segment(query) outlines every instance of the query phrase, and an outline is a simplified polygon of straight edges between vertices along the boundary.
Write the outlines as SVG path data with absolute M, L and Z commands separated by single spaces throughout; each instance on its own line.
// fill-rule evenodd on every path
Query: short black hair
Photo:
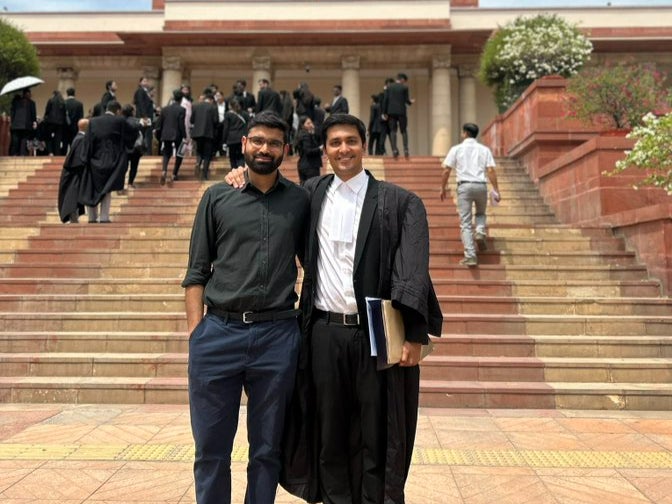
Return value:
M 259 78 L 259 82 L 261 82 L 265 84 L 270 85 L 270 81 L 268 79 L 264 78 L 260 79 Z
M 342 91 L 342 86 L 338 84 L 337 84 L 332 87 L 339 89 L 339 91 Z
M 185 95 L 182 93 L 181 88 L 179 89 L 174 89 L 173 92 L 173 99 L 176 101 L 174 102 L 179 102 L 183 99 L 181 98 Z
M 108 80 L 105 85 L 107 90 L 111 90 L 110 89 L 112 85 L 115 81 L 113 80 Z
M 397 79 L 403 80 L 406 81 L 408 80 L 408 78 L 406 74 L 401 72 L 397 74 Z
M 71 87 L 70 87 L 66 89 L 66 95 L 69 96 L 75 96 L 75 88 Z
M 463 131 L 467 133 L 467 135 L 471 138 L 475 138 L 477 137 L 479 132 L 479 128 L 476 124 L 472 123 L 465 123 L 462 128 Z
M 122 115 L 125 117 L 133 117 L 134 115 L 134 106 L 131 104 L 127 104 L 123 106 L 122 111 Z
M 106 107 L 106 111 L 112 112 L 116 114 L 117 112 L 121 110 L 121 105 L 118 101 L 114 100 L 111 100 L 107 103 Z
M 362 121 L 354 115 L 337 113 L 338 114 L 333 114 L 326 118 L 322 124 L 321 129 L 321 136 L 322 144 L 326 146 L 328 131 L 330 128 L 338 125 L 348 125 L 356 127 L 363 144 L 366 143 L 366 127 Z
M 282 131 L 284 136 L 287 134 L 289 127 L 287 123 L 276 113 L 272 111 L 266 110 L 254 115 L 254 117 L 248 122 L 248 131 L 255 127 L 262 126 L 273 129 L 278 129 Z

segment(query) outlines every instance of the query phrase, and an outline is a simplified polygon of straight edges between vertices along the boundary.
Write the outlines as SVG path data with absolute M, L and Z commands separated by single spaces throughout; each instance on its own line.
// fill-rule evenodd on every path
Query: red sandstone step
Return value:
M 20 378 L 0 377 L 0 402 L 33 403 L 78 403 L 101 404 L 113 403 L 124 404 L 186 404 L 188 400 L 187 378 L 163 377 L 150 378 L 140 377 L 26 377 Z
M 466 279 L 461 280 L 440 278 L 432 280 L 437 295 L 492 296 L 509 296 L 513 295 L 524 296 L 542 296 L 549 295 L 575 297 L 615 297 L 619 296 L 630 297 L 656 297 L 660 295 L 660 284 L 654 280 L 634 281 L 583 281 L 579 280 L 571 281 L 530 281 L 520 280 L 515 282 L 508 280 L 497 281 Z
M 168 294 L 184 293 L 180 286 L 181 278 L 125 278 L 113 279 L 91 278 L 82 279 L 70 278 L 4 278 L 0 284 L 0 294 L 32 295 L 37 294 L 83 295 L 88 294 Z
M 672 402 L 672 384 L 658 384 L 621 383 L 617 384 L 599 383 L 573 383 L 488 382 L 478 382 L 470 381 L 456 382 L 421 380 L 420 404 L 426 407 L 481 408 L 512 408 L 567 409 L 646 410 L 667 409 Z
M 188 339 L 185 331 L 66 331 L 47 330 L 43 331 L 12 331 L 6 330 L 0 333 L 0 351 L 9 353 L 20 352 L 61 352 L 122 353 L 126 352 L 135 353 L 155 352 L 160 353 L 188 353 Z
M 536 335 L 468 334 L 448 333 L 439 338 L 432 338 L 435 344 L 433 355 L 460 357 L 466 356 L 479 357 L 519 357 L 608 358 L 672 358 L 672 334 L 655 336 L 639 335 Z

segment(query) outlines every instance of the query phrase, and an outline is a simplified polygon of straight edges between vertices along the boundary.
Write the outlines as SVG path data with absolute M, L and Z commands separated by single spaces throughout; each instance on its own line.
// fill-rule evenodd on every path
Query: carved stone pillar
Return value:
M 252 59 L 253 75 L 253 82 L 248 84 L 247 91 L 257 96 L 259 88 L 258 82 L 262 79 L 266 79 L 271 82 L 271 58 L 268 56 L 257 56 Z
M 166 106 L 172 97 L 173 90 L 181 88 L 182 80 L 182 69 L 183 67 L 181 58 L 176 56 L 164 56 L 162 59 L 162 71 L 161 101 L 157 104 L 162 107 Z
M 460 107 L 459 111 L 460 117 L 460 124 L 467 122 L 477 122 L 476 89 L 476 77 L 475 77 L 477 70 L 475 66 L 460 66 L 458 70 L 459 74 L 459 85 Z
M 431 90 L 432 100 L 431 133 L 432 143 L 431 154 L 435 156 L 443 156 L 446 154 L 451 142 L 451 118 L 452 114 L 451 105 L 451 78 L 450 74 L 451 54 L 442 54 L 440 55 L 435 55 L 432 60 L 432 73 Z
M 350 114 L 360 117 L 360 57 L 356 55 L 347 55 L 342 58 L 342 78 L 341 82 L 342 88 L 342 95 L 348 100 L 349 110 Z
M 71 87 L 73 88 L 77 87 L 75 85 L 78 78 L 78 71 L 71 67 L 58 67 L 57 72 L 59 81 L 58 84 L 58 89 L 65 99 L 66 94 L 66 90 Z

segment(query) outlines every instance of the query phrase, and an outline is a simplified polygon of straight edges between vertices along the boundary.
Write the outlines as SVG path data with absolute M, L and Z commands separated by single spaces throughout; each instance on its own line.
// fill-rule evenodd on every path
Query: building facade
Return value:
M 333 85 L 341 84 L 351 112 L 368 122 L 372 94 L 381 93 L 385 79 L 404 71 L 415 103 L 409 109 L 410 153 L 442 156 L 459 138 L 460 124 L 470 120 L 486 126 L 498 113 L 490 91 L 477 80 L 480 53 L 493 30 L 518 16 L 554 12 L 580 27 L 595 45 L 591 64 L 628 57 L 643 61 L 653 61 L 672 74 L 672 7 L 621 7 L 537 9 L 480 9 L 477 0 L 339 0 L 296 1 L 258 0 L 221 1 L 207 0 L 154 0 L 153 9 L 145 12 L 3 13 L 3 17 L 23 29 L 38 51 L 44 84 L 33 90 L 40 116 L 52 91 L 75 87 L 87 110 L 100 100 L 106 80 L 116 80 L 120 102 L 129 104 L 141 76 L 146 76 L 155 90 L 155 100 L 160 107 L 167 103 L 173 89 L 186 82 L 195 96 L 213 82 L 228 96 L 235 80 L 246 79 L 248 91 L 256 93 L 258 79 L 269 78 L 274 89 L 291 91 L 305 81 L 324 104 L 331 102 Z

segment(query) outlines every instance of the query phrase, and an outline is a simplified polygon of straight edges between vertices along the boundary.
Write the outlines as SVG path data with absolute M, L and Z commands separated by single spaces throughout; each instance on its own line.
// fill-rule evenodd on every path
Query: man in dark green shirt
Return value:
M 188 270 L 182 284 L 186 289 L 185 299 L 189 335 L 189 389 L 191 420 L 196 449 L 194 469 L 197 503 L 202 504 L 231 503 L 231 452 L 237 426 L 242 389 L 248 395 L 247 408 L 249 449 L 248 482 L 245 503 L 274 503 L 280 468 L 280 444 L 286 410 L 293 388 L 300 337 L 295 308 L 296 257 L 302 258 L 304 231 L 309 212 L 308 195 L 303 189 L 286 180 L 277 170 L 288 150 L 284 140 L 287 124 L 274 113 L 264 111 L 250 121 L 248 133 L 242 142 L 248 173 L 244 188 L 238 191 L 226 184 L 216 184 L 206 191 L 198 207 L 191 238 Z M 208 313 L 203 317 L 204 305 Z

